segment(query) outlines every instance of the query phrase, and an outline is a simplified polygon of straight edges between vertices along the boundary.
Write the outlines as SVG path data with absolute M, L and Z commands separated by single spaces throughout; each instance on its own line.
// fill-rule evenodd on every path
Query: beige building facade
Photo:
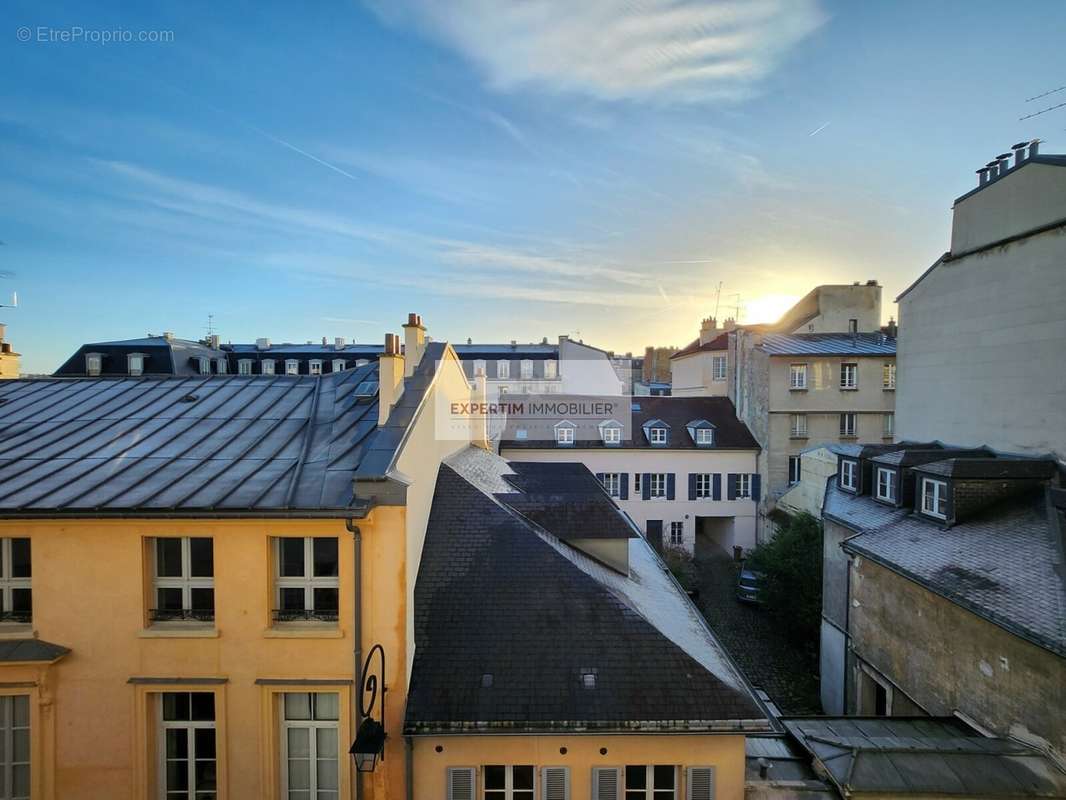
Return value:
M 18 378 L 20 371 L 20 354 L 14 351 L 11 344 L 7 342 L 5 337 L 6 331 L 6 325 L 0 323 L 0 379 Z

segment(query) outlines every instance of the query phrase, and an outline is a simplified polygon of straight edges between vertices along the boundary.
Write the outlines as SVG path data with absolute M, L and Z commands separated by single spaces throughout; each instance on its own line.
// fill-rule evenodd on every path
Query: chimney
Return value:
M 1022 164 L 1025 159 L 1025 151 L 1028 145 L 1028 142 L 1021 142 L 1011 146 L 1015 157 L 1014 167 L 1016 168 Z
M 989 181 L 999 177 L 1000 173 L 999 166 L 999 162 L 995 160 L 986 163 L 986 167 L 989 171 Z
M 718 331 L 716 318 L 712 317 L 702 319 L 699 336 L 699 344 L 703 345 L 714 339 Z
M 886 327 L 886 335 L 891 338 L 896 338 L 898 334 L 898 326 L 894 318 L 890 318 L 890 319 Z
M 321 339 L 321 345 L 324 347 L 328 346 L 327 345 L 327 337 L 323 336 Z
M 269 350 L 271 346 L 270 338 L 261 337 L 256 339 L 256 350 Z
M 173 340 L 174 336 L 173 332 L 168 331 L 164 331 L 162 335 L 164 339 L 169 342 Z
M 213 349 L 218 349 L 220 344 L 220 338 L 218 334 L 212 334 L 207 337 L 207 342 L 209 346 Z
M 989 175 L 990 171 L 988 167 L 983 167 L 976 171 L 978 176 L 978 186 L 983 186 L 989 182 Z
M 378 358 L 379 370 L 379 392 L 378 396 L 379 408 L 378 426 L 384 425 L 387 421 L 392 408 L 401 398 L 403 391 L 404 367 L 405 357 L 400 351 L 399 337 L 392 333 L 387 333 L 385 337 L 383 354 Z
M 734 330 L 736 327 L 736 320 L 732 317 L 730 317 L 725 320 L 723 327 L 723 330 L 728 332 Z
M 335 337 L 334 342 L 334 350 L 343 350 L 345 346 L 346 342 L 344 337 Z
M 1028 159 L 1032 159 L 1039 154 L 1039 146 L 1040 140 L 1038 139 L 1030 140 L 1028 154 Z
M 425 328 L 419 314 L 409 313 L 407 323 L 403 324 L 404 334 L 404 351 L 406 362 L 404 373 L 405 377 L 410 377 L 418 366 L 421 360 L 425 347 Z
M 476 405 L 486 405 L 486 411 L 472 414 L 471 423 L 471 443 L 492 453 L 493 448 L 490 440 L 489 429 L 490 416 L 487 410 L 487 381 L 484 368 L 479 367 L 475 374 L 475 385 L 472 400 Z
M 1009 169 L 1011 153 L 1005 153 L 997 156 L 997 161 L 1000 165 L 999 174 L 1004 175 Z

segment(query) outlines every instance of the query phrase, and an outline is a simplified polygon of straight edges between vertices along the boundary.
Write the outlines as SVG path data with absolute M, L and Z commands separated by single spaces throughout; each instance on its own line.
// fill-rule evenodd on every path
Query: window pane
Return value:
M 177 610 L 181 610 L 183 606 L 182 590 L 179 588 L 159 588 L 157 591 L 157 605 L 158 609 L 172 611 Z
M 317 782 L 317 789 L 336 790 L 338 787 L 338 762 L 336 758 L 329 759 L 318 759 L 316 768 Z
M 30 539 L 26 538 L 15 538 L 11 540 L 11 577 L 31 577 L 31 548 Z
M 326 727 L 316 729 L 316 751 L 318 759 L 333 759 L 335 762 L 339 755 L 338 740 L 338 732 L 336 728 Z M 325 788 L 337 788 L 335 787 L 322 787 Z
M 15 762 L 29 762 L 30 758 L 30 748 L 29 731 L 26 727 L 12 732 L 13 758 Z
M 14 765 L 12 772 L 13 778 L 13 788 L 15 797 L 23 797 L 28 798 L 30 795 L 30 777 L 29 764 Z
M 625 784 L 627 789 L 641 789 L 645 788 L 646 782 L 646 766 L 626 766 L 625 771 Z
M 301 611 L 305 610 L 305 593 L 303 588 L 287 588 L 280 588 L 280 610 L 291 611 Z
M 194 773 L 195 789 L 213 790 L 217 788 L 216 762 L 213 759 L 209 760 L 197 760 L 195 763 Z
M 166 767 L 166 789 L 169 791 L 186 791 L 188 788 L 188 761 L 168 761 Z
M 484 766 L 484 784 L 486 789 L 505 789 L 505 781 L 506 767 L 497 765 Z
M 157 538 L 156 543 L 156 576 L 161 577 L 181 577 L 182 573 L 181 542 L 180 538 Z
M 338 540 L 334 538 L 316 537 L 313 541 L 314 577 L 333 577 L 338 575 Z
M 195 748 L 195 755 L 198 760 L 206 759 L 213 760 L 216 756 L 216 731 L 212 728 L 198 728 L 194 730 Z M 207 788 L 203 787 L 198 785 L 198 788 Z
M 190 711 L 189 700 L 189 693 L 164 693 L 163 698 L 163 718 L 167 721 L 177 721 L 188 720 Z
M 208 692 L 195 692 L 191 694 L 191 719 L 199 721 L 213 721 L 215 718 L 215 697 L 214 693 Z
M 28 727 L 30 723 L 29 716 L 29 700 L 28 696 L 22 695 L 13 698 L 13 723 L 15 727 Z
M 208 614 L 213 615 L 214 607 L 214 590 L 210 588 L 191 588 L 190 592 L 191 606 L 192 610 L 200 612 L 205 612 L 204 617 Z
M 165 740 L 166 758 L 171 760 L 176 759 L 186 759 L 188 756 L 188 741 L 185 729 L 167 729 L 165 732 Z
M 533 789 L 533 776 L 534 770 L 533 766 L 513 766 L 513 789 Z
M 307 759 L 292 759 L 290 758 L 288 762 L 288 776 L 290 788 L 301 789 L 306 789 L 310 788 L 310 761 Z
M 675 768 L 671 765 L 658 765 L 653 768 L 654 772 L 654 789 L 674 789 Z
M 336 693 L 325 692 L 314 694 L 315 720 L 339 720 L 339 695 Z
M 213 577 L 213 539 L 205 537 L 195 537 L 190 539 L 190 552 L 191 558 L 190 575 L 194 577 Z
M 279 539 L 279 568 L 281 577 L 301 577 L 305 576 L 304 567 L 304 538 L 290 538 Z
M 288 754 L 290 759 L 310 758 L 310 728 L 288 728 Z
M 301 791 L 289 790 L 288 800 L 312 800 L 310 792 L 305 790 Z
M 286 720 L 311 720 L 311 696 L 307 693 L 286 693 L 284 696 L 284 715 Z
M 313 591 L 314 607 L 315 611 L 322 612 L 331 612 L 336 613 L 338 610 L 338 588 L 315 588 Z
M 24 614 L 30 614 L 32 610 L 32 590 L 27 588 L 16 588 L 12 590 L 12 611 Z

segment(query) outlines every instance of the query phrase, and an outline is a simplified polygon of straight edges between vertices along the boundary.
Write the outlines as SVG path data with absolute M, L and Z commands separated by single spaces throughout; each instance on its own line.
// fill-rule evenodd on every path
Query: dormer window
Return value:
M 651 446 L 664 447 L 668 445 L 669 441 L 669 425 L 660 419 L 652 419 L 643 424 L 643 432 L 648 442 Z
M 622 425 L 616 420 L 611 419 L 604 422 L 599 425 L 602 442 L 608 446 L 619 446 L 621 442 Z
M 570 422 L 565 420 L 555 425 L 555 430 L 556 442 L 560 445 L 573 446 L 575 442 L 575 430 L 576 426 Z
M 216 366 L 217 374 L 223 375 L 227 373 L 227 360 L 224 358 L 216 359 Z
M 651 444 L 656 444 L 663 445 L 667 443 L 667 429 L 660 427 L 654 427 L 649 429 L 649 440 Z
M 299 375 L 299 361 L 296 359 L 287 359 L 285 362 L 285 375 Z
M 922 513 L 943 520 L 947 520 L 947 482 L 928 478 L 922 478 L 921 505 Z
M 522 360 L 520 363 L 520 370 L 521 378 L 527 380 L 533 378 L 534 370 L 532 360 Z
M 696 430 L 696 444 L 705 446 L 713 444 L 713 429 L 707 428 L 701 428 Z
M 558 376 L 558 366 L 556 360 L 546 360 L 544 363 L 544 377 L 547 379 L 556 379 Z
M 487 376 L 486 361 L 483 359 L 478 359 L 473 361 L 473 377 L 476 377 L 480 374 Z
M 878 467 L 877 472 L 876 495 L 877 499 L 895 503 L 897 499 L 896 473 L 893 469 Z
M 346 370 L 346 360 L 342 359 L 334 359 L 332 363 L 332 372 L 340 372 Z
M 507 360 L 497 360 L 497 379 L 510 379 L 510 362 Z
M 139 353 L 131 353 L 127 356 L 128 368 L 128 373 L 132 376 L 139 376 L 143 374 L 144 368 L 144 355 Z
M 840 465 L 840 472 L 839 479 L 841 488 L 848 491 L 857 492 L 858 484 L 858 462 L 848 459 L 842 459 Z
M 690 421 L 686 426 L 687 431 L 694 444 L 698 447 L 710 447 L 714 445 L 714 427 L 711 423 L 704 419 Z
M 207 357 L 200 357 L 198 360 L 199 371 L 201 375 L 211 375 L 211 359 Z
M 370 362 L 366 359 L 357 359 L 356 363 L 356 367 L 360 367 L 365 366 Z
M 322 374 L 322 360 L 317 359 L 313 359 L 309 361 L 309 374 L 317 376 Z
M 98 353 L 90 353 L 85 355 L 86 367 L 86 374 L 90 376 L 100 376 L 102 369 L 102 355 Z
M 238 375 L 252 375 L 252 366 L 253 362 L 252 359 L 238 359 Z
M 275 361 L 272 359 L 266 359 L 261 362 L 261 374 L 268 375 L 275 375 Z

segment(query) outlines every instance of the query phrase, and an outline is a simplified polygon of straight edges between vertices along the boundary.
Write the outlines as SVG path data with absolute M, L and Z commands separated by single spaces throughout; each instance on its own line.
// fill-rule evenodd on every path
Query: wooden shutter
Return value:
M 543 767 L 541 773 L 542 800 L 570 800 L 570 767 Z
M 667 500 L 675 500 L 675 473 L 667 473 Z
M 712 498 L 716 501 L 720 501 L 722 497 L 721 488 L 721 474 L 715 473 L 712 480 Z
M 447 768 L 447 800 L 475 800 L 475 788 L 476 780 L 474 768 L 465 767 Z
M 693 473 L 688 473 L 688 499 L 691 501 L 697 499 L 697 474 Z
M 629 481 L 630 477 L 629 473 L 624 473 L 620 473 L 620 494 L 619 499 L 626 500 L 629 498 Z
M 751 482 L 751 495 L 753 500 L 758 501 L 760 500 L 761 492 L 761 476 L 758 474 L 752 474 L 750 478 Z
M 650 473 L 641 473 L 641 480 L 642 500 L 650 500 Z
M 727 500 L 735 500 L 737 491 L 737 474 L 727 474 Z
M 621 767 L 593 767 L 592 772 L 592 800 L 621 800 Z
M 687 767 L 686 790 L 686 800 L 715 800 L 715 767 L 711 766 Z

